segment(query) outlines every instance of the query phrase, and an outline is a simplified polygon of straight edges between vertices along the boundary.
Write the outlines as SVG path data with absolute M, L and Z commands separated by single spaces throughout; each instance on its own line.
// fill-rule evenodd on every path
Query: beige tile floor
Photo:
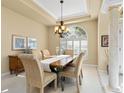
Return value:
M 82 86 L 80 86 L 80 93 L 104 93 L 99 81 L 99 78 L 97 72 L 96 67 L 88 66 L 84 66 L 84 77 L 82 81 Z M 19 76 L 11 75 L 11 76 L 9 75 L 5 77 L 2 77 L 2 86 L 1 84 L 2 89 L 2 93 L 26 93 L 25 77 L 24 73 L 20 74 Z M 76 80 L 72 79 L 66 79 L 64 85 L 65 87 L 64 92 L 61 91 L 61 88 L 59 88 L 55 91 L 53 87 L 51 86 L 50 88 L 49 86 L 45 88 L 45 93 L 72 93 L 76 93 L 76 85 L 74 81 Z M 33 89 L 33 92 L 31 93 L 37 93 L 39 92 L 38 89 Z

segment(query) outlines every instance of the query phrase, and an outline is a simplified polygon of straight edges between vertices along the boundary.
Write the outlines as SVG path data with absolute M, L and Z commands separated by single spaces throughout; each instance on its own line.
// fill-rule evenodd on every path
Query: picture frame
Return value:
M 12 35 L 12 50 L 24 50 L 26 47 L 26 37 L 16 35 Z
M 102 35 L 101 38 L 101 47 L 108 47 L 109 43 L 109 42 L 108 38 L 109 39 L 108 35 Z
M 37 40 L 38 39 L 34 38 L 27 37 L 27 48 L 32 49 L 36 49 L 37 47 Z

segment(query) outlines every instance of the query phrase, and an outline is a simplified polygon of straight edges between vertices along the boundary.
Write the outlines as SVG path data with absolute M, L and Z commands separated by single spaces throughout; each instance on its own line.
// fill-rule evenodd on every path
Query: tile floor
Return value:
M 96 67 L 88 66 L 84 66 L 84 78 L 82 80 L 82 86 L 80 86 L 80 93 L 104 93 L 103 89 L 100 84 L 99 78 L 97 72 Z M 25 74 L 23 73 L 17 76 L 13 75 L 9 75 L 5 77 L 2 77 L 2 82 L 1 80 L 2 86 L 1 84 L 2 89 L 2 93 L 26 93 L 25 77 Z M 76 85 L 74 81 L 76 80 L 72 79 L 66 79 L 64 85 L 65 87 L 64 92 L 61 91 L 61 88 L 59 88 L 55 91 L 53 87 L 51 86 L 50 88 L 49 86 L 45 88 L 45 93 L 72 93 L 76 93 L 76 88 L 75 84 Z M 40 91 L 37 89 L 33 89 L 33 92 L 31 93 L 37 93 Z

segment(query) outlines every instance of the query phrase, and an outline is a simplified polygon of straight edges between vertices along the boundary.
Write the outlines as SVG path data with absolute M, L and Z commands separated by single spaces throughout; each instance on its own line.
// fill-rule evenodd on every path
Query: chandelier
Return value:
M 64 1 L 62 0 L 60 0 L 61 8 L 61 17 L 60 24 L 55 26 L 55 34 L 60 34 L 58 35 L 62 38 L 63 37 L 62 34 L 68 31 L 68 28 L 64 25 L 63 16 L 63 5 Z

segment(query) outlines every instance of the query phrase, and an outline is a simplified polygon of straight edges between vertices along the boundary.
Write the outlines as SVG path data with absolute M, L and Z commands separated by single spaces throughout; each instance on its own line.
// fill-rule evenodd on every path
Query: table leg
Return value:
M 60 81 L 59 72 L 55 74 L 57 74 L 57 86 L 60 87 Z
M 61 90 L 64 91 L 64 86 L 63 81 L 63 77 L 61 77 Z
M 57 68 L 50 67 L 50 68 L 52 72 L 55 72 L 57 74 L 57 86 L 60 87 L 60 83 L 61 83 L 61 78 L 59 74 L 63 70 L 63 67 L 57 67 Z M 61 85 L 63 85 L 61 84 Z M 62 87 L 62 86 L 61 86 Z M 64 89 L 63 89 L 64 90 Z

